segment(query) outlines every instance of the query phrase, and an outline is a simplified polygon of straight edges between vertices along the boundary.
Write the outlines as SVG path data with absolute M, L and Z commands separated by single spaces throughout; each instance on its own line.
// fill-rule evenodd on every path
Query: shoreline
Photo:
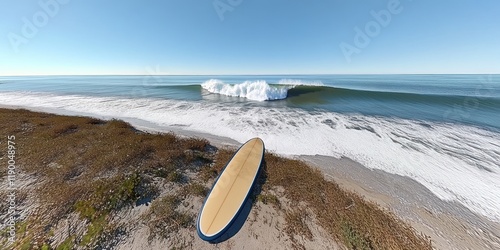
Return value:
M 397 215 L 397 217 L 408 223 L 420 233 L 430 236 L 434 247 L 441 249 L 455 248 L 459 249 L 474 248 L 500 248 L 500 234 L 494 232 L 500 232 L 500 223 L 493 222 L 482 216 L 472 212 L 457 202 L 449 202 L 441 200 L 422 185 L 412 179 L 377 170 L 372 170 L 348 158 L 339 159 L 327 156 L 293 155 L 283 155 L 284 157 L 301 160 L 320 170 L 326 179 L 333 180 L 344 188 L 360 195 Z M 126 121 L 139 130 L 150 133 L 165 133 L 172 132 L 183 137 L 195 137 L 207 139 L 213 145 L 217 147 L 230 146 L 237 146 L 241 144 L 232 139 L 199 132 L 191 131 L 176 127 L 164 127 L 141 120 L 123 117 L 104 117 L 88 114 L 63 110 L 0 105 L 1 108 L 16 109 L 20 108 L 32 111 L 51 113 L 60 115 L 81 116 L 88 116 L 108 120 L 114 118 Z
M 376 203 L 383 208 L 389 210 L 408 223 L 419 232 L 431 237 L 434 247 L 441 249 L 476 249 L 480 248 L 493 249 L 500 247 L 500 223 L 496 223 L 481 215 L 474 213 L 459 203 L 445 201 L 440 199 L 421 184 L 410 178 L 388 173 L 380 170 L 371 170 L 356 162 L 347 158 L 338 159 L 326 156 L 300 156 L 303 160 L 321 170 L 327 179 L 333 180 L 345 189 L 353 191 L 361 195 L 366 199 Z

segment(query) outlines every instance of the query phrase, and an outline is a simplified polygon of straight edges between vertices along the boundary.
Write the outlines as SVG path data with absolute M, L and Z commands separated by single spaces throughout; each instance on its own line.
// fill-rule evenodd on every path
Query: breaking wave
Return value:
M 229 84 L 217 79 L 211 79 L 201 84 L 201 87 L 209 92 L 229 96 L 241 97 L 257 101 L 281 100 L 287 98 L 289 90 L 301 85 L 308 86 L 321 86 L 321 82 L 304 82 L 299 80 L 287 79 L 283 79 L 278 82 L 278 84 L 270 84 L 265 81 L 260 80 L 258 81 L 248 81 L 238 84 Z

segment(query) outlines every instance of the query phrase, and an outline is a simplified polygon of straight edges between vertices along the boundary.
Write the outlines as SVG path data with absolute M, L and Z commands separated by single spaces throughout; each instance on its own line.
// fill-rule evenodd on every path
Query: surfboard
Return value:
M 226 165 L 223 170 L 217 178 L 200 211 L 197 222 L 197 231 L 200 238 L 210 242 L 215 240 L 224 234 L 234 221 L 242 209 L 244 204 L 251 192 L 252 187 L 256 180 L 260 169 L 264 154 L 264 142 L 259 138 L 252 138 L 241 146 Z

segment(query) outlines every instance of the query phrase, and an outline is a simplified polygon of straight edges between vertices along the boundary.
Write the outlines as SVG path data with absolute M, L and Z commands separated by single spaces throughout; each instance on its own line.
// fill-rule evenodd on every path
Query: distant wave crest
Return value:
M 324 86 L 324 84 L 320 81 L 306 81 L 294 79 L 282 79 L 278 82 L 279 85 L 283 85 L 302 86 Z
M 217 79 L 211 79 L 201 84 L 202 88 L 210 92 L 229 96 L 242 97 L 252 100 L 259 101 L 277 100 L 286 99 L 288 94 L 288 90 L 300 85 L 315 86 L 322 85 L 321 82 L 304 82 L 299 80 L 285 79 L 280 80 L 277 85 L 271 84 L 261 80 L 257 81 L 248 81 L 238 84 L 229 84 Z

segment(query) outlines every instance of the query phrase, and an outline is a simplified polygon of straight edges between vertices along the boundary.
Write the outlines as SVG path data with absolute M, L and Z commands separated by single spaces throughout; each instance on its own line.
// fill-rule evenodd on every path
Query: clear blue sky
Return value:
M 158 68 L 160 74 L 340 74 L 393 73 L 500 73 L 500 1 L 496 0 L 412 0 L 400 0 L 399 14 L 391 14 L 391 20 L 386 27 L 382 27 L 365 47 L 350 56 L 350 62 L 346 59 L 340 45 L 343 42 L 354 46 L 355 28 L 365 29 L 366 24 L 376 20 L 369 12 L 387 10 L 390 0 L 371 1 L 365 0 L 245 0 L 220 15 L 214 6 L 214 0 L 149 0 L 145 1 L 111 0 L 59 0 L 66 3 L 58 3 L 58 10 L 51 5 L 48 12 L 39 4 L 58 0 L 26 1 L 12 0 L 1 0 L 0 7 L 0 75 L 59 74 L 148 74 L 148 68 Z M 218 0 L 220 8 L 230 6 L 231 0 Z M 36 32 L 25 27 L 32 25 L 36 28 Z

